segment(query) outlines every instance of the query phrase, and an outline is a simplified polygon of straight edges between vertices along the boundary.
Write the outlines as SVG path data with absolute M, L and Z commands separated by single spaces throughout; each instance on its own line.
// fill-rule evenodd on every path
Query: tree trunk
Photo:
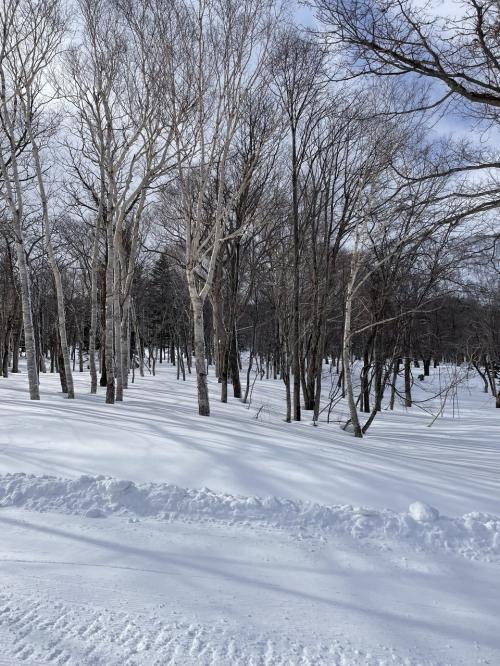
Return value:
M 350 275 L 346 290 L 342 356 L 343 366 L 343 376 L 346 395 L 349 409 L 350 417 L 354 432 L 354 436 L 358 438 L 363 438 L 362 431 L 358 416 L 352 381 L 351 352 L 351 345 L 352 339 L 351 335 L 353 294 L 358 268 L 359 224 L 356 228 L 355 244 L 351 262 Z
M 306 388 L 304 396 L 304 405 L 306 410 L 310 410 L 314 409 L 315 403 L 315 391 L 317 383 L 317 375 L 321 373 L 321 368 L 319 348 L 321 323 L 317 318 L 314 323 L 315 330 L 313 334 L 313 339 L 309 350 L 307 368 Z
M 132 317 L 132 321 L 134 329 L 134 343 L 135 349 L 137 356 L 140 376 L 144 378 L 144 357 L 143 350 L 137 317 L 134 305 L 132 305 L 131 311 Z
M 130 365 L 130 296 L 126 296 L 123 305 L 121 323 L 121 368 L 123 385 L 124 389 L 128 389 L 128 377 Z
M 65 372 L 64 359 L 62 351 L 58 334 L 57 335 L 57 339 L 58 361 L 58 370 L 60 379 L 61 387 L 62 392 L 66 394 L 68 393 L 67 377 Z
M 199 415 L 204 416 L 210 416 L 210 411 L 207 378 L 207 371 L 205 357 L 205 341 L 204 328 L 203 305 L 202 300 L 198 294 L 194 282 L 194 276 L 188 274 L 189 290 L 193 314 L 194 336 L 195 366 L 197 378 L 198 406 Z
M 375 379 L 375 403 L 374 408 L 376 412 L 381 411 L 382 407 L 382 403 L 384 391 L 386 383 L 386 379 L 383 380 L 383 364 L 382 360 L 379 356 L 379 354 L 376 355 L 374 367 Z M 385 374 L 388 376 L 388 373 Z
M 285 359 L 282 366 L 282 374 L 283 380 L 285 384 L 286 402 L 286 422 L 290 423 L 292 419 L 292 405 L 290 383 L 290 370 L 289 355 L 287 351 L 285 353 Z
M 106 404 L 113 404 L 115 401 L 115 385 L 114 362 L 113 323 L 114 321 L 113 316 L 114 296 L 113 292 L 114 282 L 114 275 L 113 277 L 114 264 L 113 230 L 110 222 L 108 220 L 107 231 L 107 255 L 106 278 L 105 320 L 105 358 L 106 380 Z
M 246 380 L 246 384 L 244 396 L 242 400 L 242 401 L 245 405 L 248 399 L 248 398 L 250 387 L 250 380 L 251 372 L 253 364 L 253 348 L 250 352 L 248 368 L 247 367 Z
M 13 335 L 12 361 L 12 365 L 11 372 L 15 374 L 19 373 L 19 352 L 21 341 L 22 334 L 23 330 L 23 322 L 21 317 L 19 317 L 16 330 Z
M 397 380 L 399 372 L 400 360 L 396 359 L 394 363 L 392 378 L 391 391 L 390 404 L 389 406 L 390 410 L 394 410 L 396 393 L 397 389 Z
M 122 320 L 120 299 L 121 287 L 121 275 L 120 262 L 118 252 L 114 251 L 114 281 L 113 292 L 114 296 L 113 303 L 113 321 L 115 352 L 115 364 L 116 386 L 115 401 L 123 401 L 123 385 L 122 348 L 121 325 Z
M 296 141 L 296 128 L 292 126 L 292 188 L 293 210 L 293 324 L 293 355 L 292 359 L 293 365 L 293 418 L 297 421 L 301 421 L 301 415 L 300 392 L 301 388 L 300 373 L 300 357 L 299 316 L 300 312 L 299 295 L 300 282 L 299 281 L 299 249 L 300 245 L 299 228 L 298 176 L 297 152 Z
M 99 261 L 99 238 L 101 231 L 101 215 L 98 214 L 92 253 L 91 274 L 91 317 L 89 337 L 89 361 L 91 380 L 91 394 L 97 394 L 96 346 L 98 317 L 98 283 Z M 99 212 L 102 205 L 100 201 L 99 208 Z M 101 192 L 101 200 L 103 195 Z
M 224 346 L 224 352 L 221 363 L 220 377 L 221 387 L 221 403 L 227 403 L 228 385 L 228 376 L 229 354 L 225 344 Z
M 231 379 L 233 387 L 233 394 L 234 398 L 241 399 L 241 393 L 242 391 L 239 371 L 238 352 L 238 343 L 236 327 L 234 325 L 229 357 L 229 364 L 231 375 Z
M 353 390 L 352 379 L 351 356 L 351 344 L 349 335 L 350 327 L 350 323 L 344 327 L 343 363 L 345 390 L 349 408 L 350 418 L 353 428 L 355 437 L 362 438 L 362 432 L 358 416 Z M 347 314 L 347 306 L 346 308 L 346 316 Z M 350 318 L 350 311 L 349 313 L 349 320 Z
M 488 379 L 491 391 L 493 397 L 497 398 L 497 393 L 495 384 L 494 371 L 492 372 L 490 367 L 490 363 L 487 358 L 488 357 L 484 357 L 484 359 L 485 373 Z
M 316 382 L 314 402 L 313 415 L 313 421 L 315 425 L 319 419 L 320 405 L 321 396 L 322 380 L 322 369 L 320 365 L 318 370 L 316 374 Z
M 82 339 L 80 336 L 78 348 L 79 348 L 79 372 L 83 374 L 84 368 L 84 344 Z
M 483 390 L 484 394 L 489 392 L 489 387 L 488 380 L 485 373 L 482 372 L 479 367 L 477 363 L 473 361 L 472 364 L 481 378 L 483 382 Z
M 42 338 L 42 330 L 41 317 L 38 318 L 36 333 L 37 332 L 36 338 L 35 342 L 38 361 L 39 372 L 46 373 L 46 367 L 45 358 L 43 353 Z
M 219 284 L 210 292 L 210 301 L 212 308 L 212 322 L 214 349 L 215 375 L 219 381 L 222 377 L 224 361 L 225 347 L 224 341 L 225 334 L 220 305 L 220 285 Z
M 70 361 L 69 347 L 67 342 L 66 331 L 66 325 L 64 307 L 64 297 L 61 277 L 54 257 L 52 269 L 54 275 L 54 279 L 56 286 L 56 290 L 58 313 L 58 328 L 64 372 L 66 377 L 67 397 L 71 399 L 75 398 L 73 379 Z
M 30 398 L 32 400 L 40 400 L 37 365 L 36 348 L 31 303 L 31 293 L 27 262 L 24 247 L 23 236 L 20 221 L 15 219 L 16 243 L 15 241 L 20 280 L 22 313 L 27 364 L 27 369 Z
M 22 227 L 23 219 L 23 192 L 20 179 L 17 160 L 18 148 L 16 144 L 15 133 L 11 115 L 7 105 L 5 86 L 1 95 L 2 112 L 2 123 L 7 134 L 10 151 L 9 168 L 3 157 L 3 151 L 0 151 L 0 167 L 2 174 L 2 187 L 5 191 L 11 213 L 21 291 L 21 302 L 27 364 L 27 369 L 30 399 L 35 400 L 40 400 L 36 351 L 36 343 L 33 322 L 30 278 L 24 244 L 24 235 Z
M 412 377 L 411 370 L 411 358 L 407 356 L 404 360 L 404 375 L 405 397 L 405 407 L 412 407 L 411 382 Z
M 361 374 L 361 411 L 366 413 L 370 413 L 370 397 L 369 376 L 369 372 L 371 365 L 369 355 L 368 344 L 365 348 L 363 356 L 363 366 Z
M 25 108 L 29 136 L 31 141 L 32 153 L 34 160 L 42 209 L 42 215 L 45 245 L 47 250 L 48 259 L 53 275 L 54 280 L 57 304 L 58 322 L 58 330 L 60 343 L 60 347 L 64 365 L 64 372 L 66 376 L 67 397 L 72 400 L 75 396 L 68 342 L 67 341 L 64 295 L 61 274 L 58 267 L 51 239 L 50 231 L 48 205 L 38 145 L 32 133 L 29 110 Z
M 9 362 L 10 348 L 10 344 L 12 328 L 12 317 L 8 317 L 7 324 L 4 337 L 4 341 L 2 361 L 2 375 L 4 378 L 8 378 Z

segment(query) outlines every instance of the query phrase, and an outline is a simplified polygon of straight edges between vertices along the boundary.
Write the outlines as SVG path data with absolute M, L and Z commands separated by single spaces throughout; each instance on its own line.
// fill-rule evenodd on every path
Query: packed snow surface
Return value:
M 88 395 L 88 377 L 75 373 L 77 401 L 63 399 L 55 376 L 41 376 L 42 401 L 28 402 L 24 375 L 0 381 L 0 666 L 36 665 L 101 666 L 203 665 L 220 666 L 447 666 L 500 665 L 500 414 L 473 376 L 466 376 L 446 405 L 436 397 L 455 369 L 441 369 L 414 387 L 415 407 L 407 412 L 402 406 L 381 412 L 365 439 L 358 441 L 338 426 L 346 417 L 345 404 L 336 405 L 327 424 L 328 402 L 316 428 L 307 422 L 284 424 L 283 383 L 256 379 L 249 407 L 233 399 L 224 405 L 217 402 L 218 385 L 211 377 L 212 416 L 208 419 L 196 415 L 194 377 L 177 383 L 174 368 L 163 363 L 155 377 L 136 378 L 123 404 L 105 406 L 102 395 Z M 325 396 L 337 379 L 324 373 Z
M 167 522 L 147 519 L 132 520 L 114 515 L 101 520 L 79 516 L 3 508 L 0 513 L 2 535 L 0 609 L 0 653 L 7 664 L 94 666 L 210 665 L 219 666 L 301 665 L 306 666 L 471 666 L 477 664 L 498 665 L 499 644 L 498 625 L 500 586 L 497 564 L 456 558 L 448 553 L 417 552 L 398 541 L 369 543 L 336 535 L 324 538 L 253 524 L 175 520 Z
M 370 514 L 345 507 L 338 521 L 319 529 L 297 503 L 264 502 L 260 510 L 243 498 L 213 495 L 206 491 L 186 491 L 170 486 L 138 487 L 103 478 L 71 481 L 16 477 L 4 479 L 19 507 L 5 506 L 10 494 L 4 495 L 0 521 L 2 531 L 0 609 L 0 652 L 10 666 L 20 663 L 82 666 L 135 666 L 199 664 L 217 666 L 277 665 L 328 666 L 466 666 L 499 663 L 500 564 L 488 560 L 457 557 L 451 548 L 419 548 L 424 532 L 404 537 L 397 532 L 384 536 L 384 524 L 397 516 Z

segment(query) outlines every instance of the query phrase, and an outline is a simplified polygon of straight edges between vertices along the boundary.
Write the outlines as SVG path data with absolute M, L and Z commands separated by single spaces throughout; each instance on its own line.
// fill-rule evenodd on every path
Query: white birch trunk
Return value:
M 21 288 L 21 297 L 22 313 L 24 332 L 29 390 L 31 400 L 39 400 L 40 398 L 37 365 L 36 348 L 32 313 L 30 280 L 24 245 L 24 240 L 22 231 L 20 221 L 16 220 L 14 225 L 16 238 L 16 249 Z
M 10 145 L 10 167 L 16 195 L 15 195 L 5 161 L 0 151 L 0 166 L 3 176 L 3 186 L 5 190 L 5 196 L 12 215 L 12 222 L 15 238 L 17 260 L 20 277 L 22 315 L 24 331 L 30 399 L 35 400 L 40 400 L 35 335 L 33 323 L 30 279 L 24 244 L 24 235 L 22 227 L 23 209 L 23 197 L 17 165 L 16 148 L 13 139 L 12 127 L 8 126 Z M 10 118 L 5 103 L 5 97 L 2 95 L 2 109 L 5 122 Z
M 92 253 L 91 274 L 91 320 L 89 336 L 89 361 L 91 380 L 91 394 L 97 394 L 97 372 L 95 354 L 96 356 L 96 346 L 98 319 L 98 289 L 97 284 L 98 280 L 99 258 L 99 247 L 100 237 L 103 226 L 104 188 L 103 189 L 104 177 L 104 169 L 101 163 L 101 184 L 100 195 Z
M 121 277 L 120 262 L 118 254 L 115 247 L 114 256 L 114 278 L 113 297 L 113 322 L 115 346 L 115 355 L 116 361 L 115 365 L 116 379 L 116 390 L 115 401 L 123 401 L 123 378 L 122 355 L 121 320 L 121 306 L 120 302 L 121 284 Z
M 75 396 L 69 349 L 67 340 L 64 298 L 64 294 L 61 275 L 57 263 L 53 247 L 51 240 L 47 199 L 39 151 L 38 146 L 33 136 L 31 128 L 30 119 L 26 113 L 26 118 L 35 166 L 40 197 L 42 208 L 42 219 L 43 223 L 44 239 L 47 251 L 49 263 L 53 274 L 56 294 L 58 319 L 58 328 L 67 387 L 67 397 L 72 400 Z
M 108 254 L 107 258 L 106 275 L 106 294 L 105 317 L 106 326 L 105 335 L 105 359 L 107 384 L 106 397 L 106 404 L 113 404 L 115 401 L 115 383 L 114 360 L 113 319 L 114 294 L 113 290 L 114 286 L 114 258 L 113 233 L 110 221 L 108 219 L 107 226 L 107 250 Z
M 342 352 L 345 389 L 349 410 L 350 418 L 353 428 L 355 437 L 362 438 L 363 436 L 353 392 L 351 357 L 352 327 L 352 314 L 353 294 L 358 269 L 359 227 L 359 223 L 356 228 L 356 232 L 355 245 L 353 251 L 351 263 L 350 274 L 346 292 L 344 325 L 343 340 L 343 348 Z
M 205 342 L 204 331 L 203 302 L 197 291 L 194 281 L 194 276 L 188 271 L 188 281 L 191 303 L 193 312 L 194 332 L 195 364 L 197 379 L 198 403 L 199 415 L 204 416 L 210 416 L 210 411 L 207 381 L 207 371 L 205 357 Z

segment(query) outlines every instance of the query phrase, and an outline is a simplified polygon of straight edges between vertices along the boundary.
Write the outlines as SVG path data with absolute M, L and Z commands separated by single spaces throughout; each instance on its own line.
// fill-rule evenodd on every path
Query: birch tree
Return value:
M 81 0 L 80 9 L 84 22 L 84 40 L 67 61 L 71 80 L 67 95 L 74 109 L 75 120 L 79 129 L 80 141 L 69 149 L 72 158 L 83 146 L 84 167 L 76 157 L 72 164 L 86 183 L 94 207 L 95 231 L 92 257 L 91 312 L 91 359 L 92 391 L 97 386 L 94 355 L 97 320 L 97 273 L 99 257 L 100 233 L 104 235 L 106 251 L 106 301 L 105 356 L 107 385 L 106 402 L 121 401 L 128 379 L 129 321 L 131 290 L 138 247 L 141 220 L 150 187 L 176 165 L 172 126 L 167 108 L 160 105 L 161 74 L 158 65 L 158 36 L 146 3 L 142 7 L 131 3 L 114 4 L 108 0 Z M 128 256 L 124 244 L 125 228 L 130 238 Z M 182 118 L 183 109 L 179 108 L 178 113 Z
M 48 85 L 44 78 L 44 72 L 54 60 L 60 48 L 65 29 L 65 19 L 59 2 L 29 4 L 30 33 L 22 53 L 18 51 L 19 100 L 30 148 L 41 211 L 44 240 L 50 267 L 53 274 L 57 302 L 58 332 L 64 366 L 65 384 L 67 391 L 67 397 L 71 399 L 75 397 L 66 328 L 65 301 L 61 273 L 58 266 L 51 236 L 51 226 L 48 197 L 40 146 L 36 133 L 40 123 L 40 111 L 49 101 L 46 90 Z
M 51 245 L 46 192 L 44 187 L 38 142 L 44 131 L 43 122 L 44 107 L 50 99 L 50 94 L 47 90 L 46 71 L 57 51 L 62 35 L 62 27 L 59 3 L 55 1 L 45 2 L 34 0 L 9 0 L 4 2 L 0 18 L 1 35 L 0 56 L 0 158 L 1 192 L 9 211 L 14 235 L 21 288 L 21 298 L 30 398 L 36 400 L 40 398 L 38 382 L 36 349 L 32 310 L 29 268 L 26 256 L 24 228 L 30 196 L 28 192 L 32 183 L 34 169 L 42 209 L 45 239 L 58 295 L 60 336 L 65 339 L 64 305 L 61 280 Z M 68 353 L 66 355 L 67 368 L 70 373 Z M 73 397 L 71 388 L 68 397 Z
M 199 415 L 210 415 L 208 391 L 203 307 L 213 285 L 221 245 L 232 238 L 226 232 L 226 223 L 229 210 L 233 209 L 246 186 L 259 155 L 255 155 L 237 189 L 227 196 L 226 184 L 228 164 L 241 116 L 243 95 L 258 94 L 276 22 L 276 3 L 259 0 L 198 0 L 179 11 L 178 29 L 181 36 L 182 59 L 171 76 L 172 87 L 170 93 L 175 105 L 174 125 L 178 159 L 178 183 L 181 199 L 181 213 L 185 227 L 186 253 L 186 274 L 193 316 Z M 180 80 L 191 79 L 190 95 L 192 100 L 193 111 L 189 122 L 181 123 L 176 110 L 183 97 L 180 91 Z M 208 213 L 207 199 L 212 199 Z M 186 155 L 186 159 L 181 162 L 181 155 Z M 215 181 L 215 192 L 211 191 Z

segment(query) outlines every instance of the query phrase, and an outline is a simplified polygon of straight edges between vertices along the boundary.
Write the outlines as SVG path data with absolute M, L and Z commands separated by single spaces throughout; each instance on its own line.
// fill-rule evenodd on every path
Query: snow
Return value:
M 207 488 L 191 490 L 168 484 L 142 484 L 102 477 L 83 476 L 77 479 L 67 480 L 48 477 L 27 476 L 22 473 L 0 477 L 0 507 L 16 506 L 35 511 L 83 515 L 88 518 L 101 518 L 115 514 L 132 518 L 145 517 L 161 520 L 183 519 L 220 521 L 233 524 L 245 524 L 254 523 L 280 529 L 286 528 L 295 532 L 332 537 L 347 535 L 354 539 L 377 539 L 384 543 L 389 538 L 403 541 L 420 550 L 442 550 L 474 559 L 500 561 L 500 517 L 480 513 L 470 513 L 458 518 L 440 517 L 437 510 L 421 502 L 411 503 L 408 512 L 398 513 L 387 509 L 382 511 L 349 505 L 328 506 L 276 497 L 247 497 L 213 492 Z
M 439 511 L 435 508 L 423 503 L 423 502 L 418 501 L 411 504 L 409 508 L 409 514 L 415 521 L 423 523 L 430 523 L 434 522 L 438 519 L 439 515 Z
M 90 396 L 88 374 L 74 373 L 77 401 L 63 399 L 57 375 L 41 375 L 41 402 L 34 404 L 26 399 L 26 376 L 10 376 L 8 380 L 0 379 L 0 473 L 23 472 L 68 477 L 99 474 L 139 482 L 166 482 L 189 488 L 208 487 L 216 491 L 253 496 L 279 496 L 326 504 L 350 504 L 405 511 L 413 501 L 422 501 L 451 516 L 477 511 L 499 515 L 500 509 L 500 414 L 494 409 L 494 400 L 483 392 L 477 379 L 461 386 L 453 417 L 451 403 L 443 418 L 428 427 L 434 416 L 426 411 L 433 403 L 426 402 L 406 412 L 401 406 L 392 413 L 386 410 L 376 419 L 366 438 L 358 441 L 336 424 L 284 423 L 284 389 L 282 381 L 256 381 L 250 409 L 234 399 L 223 405 L 218 400 L 220 388 L 210 375 L 212 418 L 198 417 L 196 410 L 196 388 L 193 375 L 185 382 L 175 380 L 175 367 L 157 364 L 157 376 L 140 378 L 127 390 L 125 402 L 110 407 L 104 404 L 104 395 Z M 425 382 L 415 382 L 415 397 L 426 400 L 440 387 L 437 374 Z M 333 418 L 346 418 L 345 407 L 333 414 Z M 330 379 L 326 375 L 323 387 L 326 395 Z
M 0 608 L 0 654 L 28 662 L 111 666 L 117 664 L 210 664 L 225 666 L 255 664 L 311 664 L 352 666 L 497 664 L 499 651 L 498 624 L 500 582 L 497 564 L 457 558 L 447 552 L 419 552 L 397 540 L 369 542 L 340 535 L 311 535 L 264 525 L 190 519 L 161 521 L 144 518 L 132 523 L 115 514 L 101 520 L 51 512 L 41 513 L 11 507 L 0 510 L 2 536 Z
M 184 383 L 175 381 L 175 369 L 163 363 L 156 377 L 137 378 L 122 405 L 105 406 L 102 395 L 88 396 L 88 377 L 75 375 L 78 400 L 66 401 L 58 391 L 57 377 L 42 376 L 42 402 L 28 402 L 24 375 L 0 381 L 0 665 L 136 666 L 201 664 L 226 665 L 451 666 L 500 665 L 498 622 L 500 615 L 500 415 L 475 378 L 466 378 L 442 417 L 429 427 L 441 404 L 430 397 L 446 378 L 438 372 L 414 387 L 418 405 L 407 413 L 402 407 L 378 416 L 367 438 L 360 441 L 323 417 L 319 425 L 283 423 L 283 384 L 271 381 L 256 381 L 250 409 L 233 399 L 226 406 L 217 402 L 217 385 L 211 380 L 212 418 L 197 417 L 193 376 Z M 346 418 L 343 404 L 332 413 L 333 422 Z

